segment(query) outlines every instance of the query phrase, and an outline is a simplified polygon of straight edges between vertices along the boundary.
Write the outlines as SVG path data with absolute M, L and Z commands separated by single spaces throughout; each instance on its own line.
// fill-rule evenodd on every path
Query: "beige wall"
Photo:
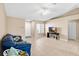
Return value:
M 36 22 L 34 21 L 32 21 L 32 38 L 35 38 L 36 30 Z
M 3 4 L 0 4 L 0 39 L 5 35 L 6 31 L 6 20 L 4 8 Z
M 25 34 L 25 20 L 23 19 L 18 18 L 14 17 L 7 17 L 7 33 L 9 33 L 15 35 L 19 35 L 24 36 Z
M 2 52 L 1 47 L 1 41 L 2 37 L 6 34 L 6 19 L 5 12 L 3 4 L 0 4 L 0 56 L 1 54 L 1 50 Z
M 2 4 L 0 4 L 0 39 L 7 33 L 11 33 L 11 34 L 24 36 L 25 32 L 25 20 L 23 19 L 12 17 L 7 17 L 5 13 L 4 5 Z
M 59 38 L 63 39 L 67 39 L 68 37 L 67 38 L 68 32 L 68 21 L 63 19 L 64 20 L 60 19 L 57 19 L 59 20 L 54 20 L 50 22 L 47 23 L 48 25 L 50 23 L 50 25 L 54 25 L 53 26 L 58 28 L 58 32 L 61 33 L 61 37 Z M 46 30 L 48 33 L 48 28 L 46 24 Z
M 75 15 L 73 15 L 60 18 L 54 19 L 51 20 L 46 23 L 46 32 L 47 34 L 48 30 L 47 24 L 55 25 L 54 26 L 59 28 L 58 31 L 61 35 L 60 36 L 61 40 L 68 40 L 68 23 L 69 21 L 79 19 L 79 14 Z
M 76 34 L 77 36 L 76 37 L 79 42 L 79 20 L 77 20 L 76 23 Z

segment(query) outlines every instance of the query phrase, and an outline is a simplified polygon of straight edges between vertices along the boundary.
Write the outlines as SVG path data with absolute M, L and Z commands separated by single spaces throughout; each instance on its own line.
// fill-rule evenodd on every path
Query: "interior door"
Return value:
M 69 39 L 71 39 L 75 40 L 76 38 L 76 22 L 75 21 L 71 21 L 70 23 L 69 21 L 68 32 Z

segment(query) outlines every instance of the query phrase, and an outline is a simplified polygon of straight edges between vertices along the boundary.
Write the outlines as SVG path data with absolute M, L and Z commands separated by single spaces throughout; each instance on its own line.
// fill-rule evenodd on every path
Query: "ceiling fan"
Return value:
M 39 11 L 37 12 L 40 13 L 42 16 L 50 14 L 51 11 L 49 10 L 56 6 L 56 3 L 43 3 L 45 4 L 41 4 L 40 7 Z

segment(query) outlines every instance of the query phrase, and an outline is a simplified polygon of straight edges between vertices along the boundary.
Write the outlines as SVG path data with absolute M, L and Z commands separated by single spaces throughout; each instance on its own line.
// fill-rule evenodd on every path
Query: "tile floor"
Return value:
M 43 38 L 35 39 L 35 38 L 27 40 L 32 43 L 32 47 L 31 52 L 32 50 L 32 56 L 79 56 L 79 42 L 70 40 L 70 41 L 56 40 L 52 38 L 48 38 L 44 37 Z

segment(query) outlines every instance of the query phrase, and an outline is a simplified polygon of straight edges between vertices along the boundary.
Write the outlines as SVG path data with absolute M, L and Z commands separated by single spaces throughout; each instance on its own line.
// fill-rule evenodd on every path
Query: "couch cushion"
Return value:
M 8 35 L 4 37 L 3 41 L 3 43 L 4 41 L 3 46 L 8 46 L 9 47 L 14 46 L 15 43 L 14 42 L 12 35 Z

